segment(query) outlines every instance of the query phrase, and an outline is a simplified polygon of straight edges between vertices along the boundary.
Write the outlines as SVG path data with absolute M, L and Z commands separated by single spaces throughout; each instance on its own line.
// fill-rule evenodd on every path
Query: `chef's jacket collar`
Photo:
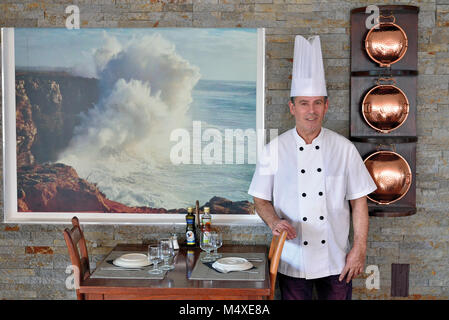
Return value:
M 313 139 L 311 144 L 307 146 L 320 146 L 322 143 L 323 138 L 324 134 L 324 129 L 325 128 L 321 127 L 319 135 L 315 138 Z M 303 147 L 307 145 L 305 141 L 298 133 L 295 126 L 295 128 L 292 131 L 293 134 L 295 138 L 296 144 L 299 146 L 303 146 Z

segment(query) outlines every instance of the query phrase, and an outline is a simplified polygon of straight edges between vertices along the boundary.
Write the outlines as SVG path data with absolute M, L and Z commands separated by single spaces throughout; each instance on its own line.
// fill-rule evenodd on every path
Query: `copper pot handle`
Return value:
M 364 111 L 364 113 L 368 114 L 372 112 L 372 108 L 370 103 L 365 103 L 364 106 L 365 106 Z
M 408 103 L 404 103 L 403 106 L 403 113 L 407 115 L 409 114 L 409 105 Z
M 376 148 L 377 151 L 381 151 L 380 149 L 383 147 L 385 147 L 392 150 L 393 152 L 398 153 L 396 152 L 396 148 L 395 144 L 378 144 Z
M 380 77 L 382 78 L 378 78 L 376 82 L 377 85 L 381 85 L 380 82 L 381 81 L 392 81 L 396 87 L 397 84 L 395 79 L 391 77 L 390 78 L 386 78 Z
M 411 175 L 408 173 L 407 172 L 405 180 L 406 184 L 410 184 L 411 182 Z
M 380 23 L 380 18 L 392 18 L 393 20 L 394 21 L 390 22 L 394 24 L 395 22 L 395 18 L 393 14 L 389 14 L 391 15 L 379 15 L 376 20 L 377 20 L 377 21 L 380 25 L 381 21 Z

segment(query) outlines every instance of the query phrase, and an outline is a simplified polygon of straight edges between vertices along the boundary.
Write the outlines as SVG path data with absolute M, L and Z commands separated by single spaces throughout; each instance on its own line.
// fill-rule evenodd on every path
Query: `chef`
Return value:
M 299 35 L 295 38 L 293 67 L 289 110 L 295 119 L 296 126 L 277 137 L 265 146 L 259 156 L 255 172 L 248 193 L 254 197 L 256 212 L 272 230 L 273 235 L 277 235 L 283 230 L 287 230 L 287 239 L 284 246 L 278 270 L 279 285 L 282 298 L 300 300 L 311 299 L 314 285 L 319 299 L 351 299 L 352 289 L 352 279 L 363 272 L 366 254 L 366 245 L 368 230 L 368 212 L 366 195 L 376 190 L 376 186 L 364 164 L 355 146 L 343 136 L 321 126 L 324 116 L 328 109 L 328 103 L 319 35 L 306 39 Z M 350 205 L 352 210 L 354 237 L 352 249 L 348 239 L 350 225 Z

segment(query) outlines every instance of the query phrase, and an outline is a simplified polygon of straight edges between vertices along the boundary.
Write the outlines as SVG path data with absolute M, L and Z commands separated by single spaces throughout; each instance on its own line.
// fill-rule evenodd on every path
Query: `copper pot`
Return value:
M 395 16 L 384 16 L 380 15 L 378 19 L 379 22 L 381 18 L 393 18 L 393 22 L 380 22 L 370 29 L 365 39 L 365 49 L 370 58 L 380 65 L 380 67 L 389 67 L 403 58 L 407 50 L 408 44 L 408 38 L 404 31 L 399 25 L 395 24 Z
M 399 200 L 405 196 L 411 185 L 412 179 L 412 175 L 410 167 L 406 160 L 402 156 L 395 152 L 391 151 L 377 151 L 365 159 L 364 162 L 366 166 L 377 186 L 377 190 L 366 196 L 372 201 L 379 204 L 390 204 Z
M 394 79 L 386 79 L 380 78 L 377 82 L 377 86 L 373 87 L 365 96 L 362 103 L 362 114 L 368 125 L 377 131 L 384 133 L 389 133 L 399 128 L 407 119 L 409 112 L 409 103 L 407 97 L 403 91 L 394 85 L 381 85 L 380 80 L 393 80 L 395 83 Z

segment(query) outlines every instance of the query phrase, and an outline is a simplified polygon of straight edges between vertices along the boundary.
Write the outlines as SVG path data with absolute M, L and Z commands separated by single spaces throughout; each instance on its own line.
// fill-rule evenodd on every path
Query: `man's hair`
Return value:
M 295 98 L 297 97 L 290 97 L 291 102 L 294 104 L 295 104 Z M 324 102 L 325 104 L 328 98 L 327 96 L 324 96 Z

